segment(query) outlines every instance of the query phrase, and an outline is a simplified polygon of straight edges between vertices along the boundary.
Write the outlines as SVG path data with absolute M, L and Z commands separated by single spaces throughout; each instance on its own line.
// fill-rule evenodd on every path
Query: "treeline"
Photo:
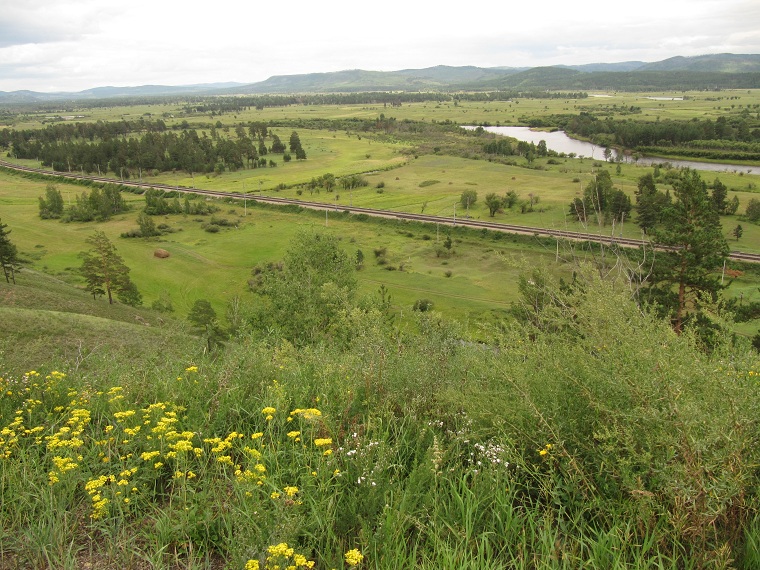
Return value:
M 751 89 L 760 88 L 760 72 L 733 73 L 719 72 L 663 71 L 605 72 L 577 73 L 573 75 L 552 73 L 553 69 L 549 68 L 543 73 L 535 75 L 529 79 L 531 89 L 568 90 L 586 91 L 591 90 L 613 90 L 635 92 L 658 91 L 685 91 L 706 90 L 717 91 L 733 89 Z M 522 73 L 504 77 L 502 82 L 506 87 L 510 87 L 510 83 L 527 81 Z
M 33 141 L 41 143 L 55 143 L 82 140 L 92 141 L 99 140 L 107 140 L 126 136 L 134 133 L 155 132 L 165 132 L 168 128 L 162 119 L 148 120 L 142 117 L 138 120 L 132 121 L 123 120 L 107 122 L 103 121 L 91 122 L 62 123 L 50 125 L 42 129 L 24 129 L 18 130 L 5 128 L 0 131 L 0 146 L 12 148 L 14 152 Z
M 557 153 L 548 149 L 545 141 L 541 139 L 537 145 L 533 142 L 517 141 L 514 145 L 509 138 L 503 137 L 498 137 L 483 145 L 483 149 L 485 153 L 494 155 L 507 156 L 517 155 L 526 157 L 530 163 L 536 157 L 557 156 Z M 476 133 L 481 131 L 475 129 Z
M 661 154 L 701 159 L 724 160 L 737 160 L 760 161 L 760 144 L 737 143 L 733 141 L 716 140 L 718 141 L 692 141 L 682 145 L 643 146 L 637 147 L 637 150 L 645 154 L 650 154 L 654 155 Z M 717 147 L 704 146 L 700 144 L 706 142 L 715 143 Z M 743 147 L 756 147 L 752 150 Z
M 576 197 L 571 203 L 569 209 L 571 215 L 577 220 L 585 223 L 593 220 L 601 225 L 612 223 L 623 223 L 631 219 L 632 201 L 622 190 L 614 188 L 610 173 L 606 170 L 600 170 L 585 188 L 582 197 Z M 657 184 L 678 187 L 687 171 L 671 169 L 664 172 L 657 165 L 653 172 L 640 177 L 634 194 L 636 203 L 636 215 L 635 222 L 647 235 L 659 228 L 666 218 L 674 204 L 669 188 L 665 190 L 658 189 Z M 716 216 L 736 214 L 739 206 L 739 199 L 735 196 L 728 200 L 728 187 L 717 178 L 710 185 L 700 180 L 699 184 L 703 185 L 706 205 Z
M 598 223 L 602 225 L 609 223 L 619 223 L 625 220 L 630 214 L 632 206 L 630 198 L 621 190 L 614 188 L 610 173 L 606 170 L 600 170 L 595 177 L 585 188 L 582 198 L 576 197 L 570 205 L 570 213 L 579 221 L 585 223 L 595 218 Z
M 265 159 L 268 153 L 281 153 L 284 162 L 294 159 L 307 159 L 306 154 L 296 129 L 344 131 L 351 133 L 396 134 L 410 140 L 425 141 L 441 133 L 453 133 L 469 136 L 479 136 L 449 121 L 428 123 L 406 119 L 398 120 L 381 113 L 377 118 L 311 119 L 287 119 L 264 122 L 241 122 L 236 125 L 224 125 L 220 122 L 191 126 L 186 122 L 179 126 L 180 131 L 128 131 L 129 127 L 140 129 L 143 123 L 119 123 L 122 134 L 113 137 L 114 129 L 90 130 L 74 125 L 57 125 L 42 129 L 26 131 L 3 131 L 4 137 L 0 141 L 17 158 L 40 160 L 43 165 L 58 171 L 78 171 L 103 174 L 110 171 L 121 177 L 128 178 L 138 174 L 179 170 L 191 173 L 221 172 L 278 165 L 274 161 Z M 286 143 L 270 130 L 274 127 L 295 129 Z
M 197 215 L 206 215 L 216 212 L 220 209 L 213 204 L 203 200 L 199 200 L 196 196 L 185 193 L 183 201 L 181 203 L 177 192 L 166 192 L 160 189 L 150 188 L 144 192 L 145 202 L 144 212 L 148 215 L 161 215 L 174 214 Z
M 184 113 L 199 113 L 215 115 L 269 107 L 278 107 L 294 105 L 335 105 L 354 104 L 398 106 L 404 103 L 471 101 L 505 101 L 521 98 L 544 99 L 579 99 L 588 97 L 587 92 L 549 92 L 541 90 L 498 90 L 466 93 L 424 92 L 410 92 L 406 93 L 377 91 L 373 92 L 337 93 L 293 95 L 253 95 L 230 98 L 224 97 L 210 97 L 194 99 L 183 107 Z
M 271 152 L 284 154 L 284 161 L 290 160 L 286 147 L 264 124 L 252 123 L 246 129 L 241 125 L 235 128 L 236 139 L 221 137 L 213 126 L 210 137 L 204 133 L 200 137 L 195 130 L 186 130 L 180 133 L 170 132 L 147 132 L 135 137 L 109 137 L 91 141 L 87 138 L 70 138 L 65 130 L 60 139 L 49 140 L 46 136 L 22 138 L 12 141 L 11 152 L 15 157 L 40 160 L 43 165 L 58 171 L 78 171 L 103 174 L 108 171 L 114 172 L 117 176 L 128 177 L 138 173 L 162 172 L 176 170 L 203 173 L 233 171 L 244 167 L 253 168 L 268 166 L 265 155 Z M 299 136 L 294 132 L 291 136 L 290 147 L 298 159 L 306 159 L 306 154 L 301 145 Z M 42 129 L 39 134 L 47 134 L 50 130 Z M 270 159 L 269 166 L 277 166 Z M 266 146 L 271 140 L 271 147 Z

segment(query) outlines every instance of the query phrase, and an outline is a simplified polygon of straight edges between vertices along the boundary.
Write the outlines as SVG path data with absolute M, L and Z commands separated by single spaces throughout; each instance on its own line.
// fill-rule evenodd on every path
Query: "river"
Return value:
M 486 131 L 537 144 L 542 140 L 546 141 L 547 148 L 556 152 L 568 154 L 573 153 L 578 156 L 582 156 L 604 161 L 604 147 L 571 138 L 562 131 L 549 132 L 532 130 L 528 127 L 512 126 L 491 126 L 483 127 Z M 646 165 L 668 163 L 675 167 L 686 167 L 698 170 L 717 172 L 742 172 L 750 174 L 760 174 L 760 166 L 753 166 L 680 160 L 656 157 L 641 156 L 636 163 Z M 630 156 L 624 156 L 624 162 L 634 162 Z M 613 160 L 617 157 L 616 151 L 611 148 Z M 477 127 L 463 127 L 470 129 Z

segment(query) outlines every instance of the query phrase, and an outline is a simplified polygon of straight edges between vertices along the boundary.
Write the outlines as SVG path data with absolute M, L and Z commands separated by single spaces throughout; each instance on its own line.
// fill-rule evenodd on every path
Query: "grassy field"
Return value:
M 588 160 L 572 160 L 540 170 L 435 155 L 419 157 L 397 168 L 368 175 L 369 186 L 349 192 L 342 191 L 298 194 L 296 187 L 269 194 L 335 204 L 336 212 L 328 214 L 327 230 L 342 237 L 347 251 L 363 250 L 366 265 L 359 275 L 364 293 L 372 294 L 383 284 L 390 288 L 395 306 L 400 315 L 420 298 L 430 298 L 438 309 L 458 319 L 473 321 L 504 310 L 516 297 L 516 279 L 520 269 L 505 260 L 514 256 L 554 258 L 554 248 L 522 238 L 515 244 L 509 236 L 497 241 L 466 232 L 458 234 L 453 255 L 439 257 L 447 229 L 432 226 L 407 228 L 374 222 L 361 223 L 344 216 L 339 207 L 347 204 L 452 217 L 456 206 L 458 217 L 467 214 L 458 201 L 463 189 L 475 189 L 480 197 L 469 213 L 472 218 L 490 219 L 482 198 L 489 192 L 517 191 L 524 200 L 530 193 L 540 198 L 534 212 L 522 214 L 517 207 L 499 214 L 493 220 L 530 226 L 587 230 L 609 235 L 612 227 L 584 227 L 567 219 L 567 205 L 599 167 L 612 169 L 614 183 L 632 194 L 637 177 L 651 169 L 624 164 L 618 177 L 613 166 Z M 75 269 L 81 264 L 76 254 L 85 249 L 84 239 L 96 229 L 105 232 L 116 243 L 148 305 L 163 293 L 169 294 L 176 309 L 183 315 L 198 298 L 209 298 L 219 314 L 224 314 L 226 303 L 235 296 L 250 300 L 246 285 L 253 265 L 279 259 L 298 226 L 325 226 L 324 214 L 314 212 L 287 213 L 275 208 L 258 208 L 251 200 L 244 209 L 242 204 L 221 204 L 219 215 L 237 226 L 213 235 L 202 230 L 203 218 L 171 216 L 162 221 L 179 231 L 154 240 L 120 239 L 118 235 L 136 227 L 137 211 L 145 204 L 141 196 L 125 194 L 135 211 L 117 216 L 107 223 L 67 224 L 38 218 L 37 197 L 44 193 L 45 183 L 3 173 L 0 177 L 0 202 L 3 206 L 3 222 L 9 224 L 22 254 L 37 268 L 76 282 Z M 241 187 L 244 173 L 257 173 L 259 169 L 210 178 L 195 177 L 196 187 L 227 189 Z M 744 234 L 739 242 L 730 237 L 731 248 L 760 252 L 760 227 L 744 222 Z M 759 297 L 754 276 L 737 278 L 727 293 L 751 302 Z M 265 170 L 271 181 L 286 180 L 288 167 Z M 64 184 L 60 188 L 66 201 L 81 191 L 80 187 Z M 635 224 L 624 224 L 623 235 L 638 238 L 641 232 Z M 723 219 L 727 238 L 737 222 L 732 216 Z M 386 248 L 385 265 L 378 265 L 373 251 Z M 172 257 L 161 260 L 152 254 L 158 247 L 169 251 Z M 745 178 L 734 175 L 724 178 L 729 185 L 741 183 Z M 736 192 L 742 202 L 754 194 Z M 403 271 L 388 271 L 402 265 Z M 376 186 L 383 183 L 382 194 Z
M 360 248 L 365 256 L 364 268 L 359 273 L 362 292 L 374 295 L 382 283 L 387 285 L 399 313 L 408 310 L 418 298 L 430 298 L 440 310 L 464 320 L 479 318 L 493 310 L 504 310 L 515 297 L 519 264 L 510 262 L 509 258 L 536 255 L 551 259 L 555 253 L 528 239 L 497 236 L 498 240 L 467 232 L 455 233 L 453 252 L 439 257 L 447 229 L 441 229 L 436 243 L 436 227 L 376 222 L 360 222 L 341 213 L 329 213 L 326 229 L 324 214 L 314 212 L 288 213 L 275 208 L 261 208 L 249 203 L 245 219 L 242 204 L 219 204 L 222 210 L 215 215 L 236 222 L 236 226 L 212 235 L 202 229 L 203 218 L 169 216 L 164 221 L 179 232 L 151 240 L 119 238 L 120 234 L 136 227 L 137 208 L 144 203 L 141 196 L 124 194 L 136 211 L 120 215 L 106 223 L 70 224 L 38 219 L 36 197 L 44 193 L 44 183 L 12 175 L 0 174 L 0 199 L 3 205 L 3 222 L 8 224 L 22 257 L 31 261 L 33 267 L 72 282 L 80 282 L 75 270 L 81 263 L 76 254 L 86 249 L 85 239 L 95 230 L 103 231 L 116 244 L 148 306 L 164 292 L 169 294 L 178 313 L 184 315 L 197 298 L 209 298 L 219 314 L 224 314 L 225 304 L 236 295 L 250 300 L 247 283 L 254 265 L 280 259 L 297 228 L 318 226 L 339 236 L 346 250 L 354 256 Z M 157 248 L 167 249 L 171 255 L 167 260 L 153 256 Z M 384 265 L 378 265 L 374 251 L 385 248 Z M 64 196 L 78 188 L 64 185 L 61 189 Z
M 613 228 L 587 228 L 572 220 L 568 214 L 570 201 L 583 194 L 583 190 L 599 169 L 610 170 L 614 185 L 627 193 L 635 204 L 634 194 L 639 177 L 654 171 L 652 167 L 633 164 L 620 164 L 620 174 L 615 164 L 587 159 L 555 159 L 558 163 L 552 165 L 548 159 L 538 159 L 528 168 L 524 159 L 516 159 L 516 166 L 435 154 L 412 157 L 399 153 L 399 145 L 378 142 L 364 137 L 318 131 L 302 131 L 301 136 L 310 158 L 305 161 L 292 161 L 273 168 L 245 169 L 220 175 L 190 175 L 179 172 L 143 178 L 143 182 L 174 185 L 255 195 L 259 193 L 331 204 L 337 208 L 350 205 L 448 217 L 468 215 L 459 202 L 463 190 L 476 190 L 479 199 L 469 210 L 470 217 L 535 227 L 558 228 L 609 234 Z M 732 172 L 703 172 L 703 179 L 710 184 L 717 178 L 729 188 L 729 200 L 735 196 L 739 199 L 739 214 L 743 213 L 749 200 L 759 196 L 756 176 Z M 338 176 L 362 172 L 369 185 L 348 191 L 337 186 L 334 192 L 307 190 L 306 182 L 327 173 Z M 502 196 L 509 191 L 516 191 L 521 201 L 529 201 L 531 196 L 538 200 L 532 211 L 523 212 L 519 206 L 490 218 L 484 197 L 492 192 Z M 744 238 L 734 247 L 743 251 L 760 252 L 760 226 L 744 224 Z M 630 238 L 640 238 L 639 227 L 631 223 L 615 230 Z M 723 223 L 727 238 L 738 222 L 735 216 L 724 216 Z M 39 166 L 31 161 L 16 161 L 23 164 Z

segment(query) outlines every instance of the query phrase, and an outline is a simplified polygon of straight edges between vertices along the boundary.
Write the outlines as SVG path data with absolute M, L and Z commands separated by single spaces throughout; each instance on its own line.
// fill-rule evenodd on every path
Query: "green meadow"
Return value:
M 74 283 L 81 282 L 76 270 L 82 261 L 76 255 L 87 248 L 84 240 L 96 230 L 106 232 L 131 270 L 131 275 L 149 305 L 164 292 L 169 294 L 178 313 L 183 315 L 198 298 L 208 298 L 222 315 L 226 303 L 236 295 L 245 301 L 250 298 L 247 282 L 255 265 L 278 260 L 296 231 L 303 227 L 316 227 L 340 237 L 343 248 L 354 257 L 359 249 L 365 257 L 364 267 L 359 273 L 361 288 L 368 295 L 375 294 L 382 283 L 390 289 L 394 305 L 402 313 L 421 297 L 434 300 L 436 308 L 461 318 L 474 320 L 493 310 L 503 311 L 516 294 L 516 278 L 520 269 L 517 260 L 525 255 L 553 258 L 555 251 L 528 239 L 502 235 L 484 237 L 470 232 L 453 232 L 455 246 L 450 254 L 441 246 L 449 229 L 413 224 L 382 222 L 361 222 L 338 211 L 328 213 L 326 227 L 324 213 L 303 210 L 299 214 L 283 211 L 275 207 L 257 207 L 251 199 L 245 210 L 242 203 L 219 203 L 221 210 L 214 215 L 234 222 L 234 226 L 215 234 L 207 233 L 201 226 L 209 217 L 168 216 L 164 221 L 177 231 L 161 238 L 143 239 L 122 239 L 120 234 L 136 227 L 137 210 L 145 203 L 141 195 L 125 194 L 135 211 L 117 216 L 105 223 L 65 223 L 38 218 L 37 196 L 44 194 L 45 183 L 3 173 L 0 177 L 0 198 L 3 204 L 3 222 L 8 224 L 22 257 L 31 261 L 32 267 Z M 63 197 L 80 189 L 76 186 L 60 185 Z M 168 250 L 171 256 L 163 260 L 153 255 L 157 248 Z M 380 266 L 374 250 L 386 249 Z

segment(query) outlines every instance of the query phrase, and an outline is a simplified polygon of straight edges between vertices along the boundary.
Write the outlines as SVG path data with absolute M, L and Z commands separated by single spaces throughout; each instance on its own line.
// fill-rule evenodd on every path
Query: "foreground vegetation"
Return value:
M 357 549 L 364 556 L 361 567 L 486 568 L 577 568 L 581 567 L 754 568 L 760 561 L 760 528 L 756 487 L 759 358 L 745 342 L 724 334 L 708 356 L 689 333 L 676 337 L 669 325 L 635 306 L 626 287 L 587 276 L 568 291 L 542 272 L 529 281 L 545 302 L 538 308 L 526 294 L 525 316 L 488 330 L 488 345 L 463 343 L 459 327 L 434 313 L 418 313 L 416 332 L 397 330 L 379 304 L 350 304 L 336 310 L 330 341 L 296 345 L 281 340 L 281 334 L 244 333 L 213 354 L 170 320 L 159 327 L 123 323 L 135 331 L 88 338 L 88 321 L 70 314 L 66 338 L 83 339 L 78 348 L 46 346 L 11 368 L 13 339 L 3 341 L 0 462 L 1 565 L 33 567 L 197 567 L 274 567 L 276 553 L 290 554 L 288 564 L 314 562 L 317 568 L 351 567 L 345 553 Z M 2 293 L 22 297 L 35 287 L 3 285 Z M 140 346 L 138 356 L 120 346 L 125 335 Z M 27 327 L 23 318 L 13 327 L 17 336 Z M 158 334 L 175 339 L 168 345 L 155 342 Z M 40 306 L 31 313 L 48 320 Z

